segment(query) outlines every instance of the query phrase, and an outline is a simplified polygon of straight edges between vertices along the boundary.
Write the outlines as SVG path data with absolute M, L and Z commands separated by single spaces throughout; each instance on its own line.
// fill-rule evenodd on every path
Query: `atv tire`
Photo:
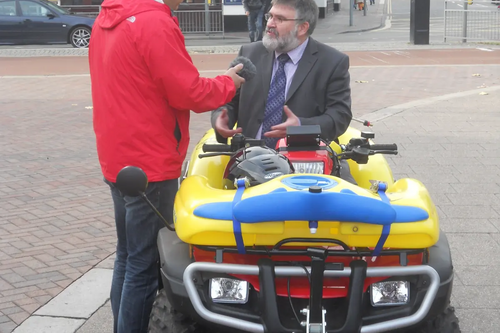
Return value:
M 158 294 L 153 304 L 153 308 L 150 317 L 148 332 L 151 333 L 202 333 L 203 331 L 199 328 L 198 324 L 188 317 L 172 308 L 167 298 L 166 292 L 163 288 Z
M 435 318 L 424 323 L 416 329 L 411 331 L 411 333 L 461 333 L 459 326 L 459 320 L 456 316 L 454 307 L 448 306 L 445 311 Z

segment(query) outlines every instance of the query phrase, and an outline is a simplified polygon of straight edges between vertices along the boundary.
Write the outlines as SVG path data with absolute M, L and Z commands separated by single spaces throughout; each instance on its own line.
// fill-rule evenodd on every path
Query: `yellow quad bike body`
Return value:
M 356 184 L 341 179 L 338 173 L 291 173 L 273 176 L 269 180 L 250 186 L 247 178 L 235 179 L 234 188 L 228 187 L 226 168 L 236 153 L 248 149 L 236 145 L 236 136 L 231 141 L 231 145 L 218 145 L 212 129 L 208 131 L 196 146 L 187 164 L 174 205 L 174 233 L 171 226 L 160 230 L 157 243 L 160 256 L 161 291 L 158 295 L 151 315 L 150 333 L 195 331 L 280 333 L 373 332 L 460 332 L 453 308 L 449 306 L 453 280 L 453 268 L 447 237 L 440 231 L 437 211 L 425 186 L 419 180 L 408 178 L 394 180 L 390 166 L 382 155 L 376 153 L 371 137 L 350 127 L 339 139 L 338 143 L 320 143 L 304 155 L 327 151 L 332 160 L 352 156 L 347 161 Z M 308 141 L 312 136 L 289 135 L 280 142 L 279 154 L 295 151 L 287 155 L 293 166 L 293 156 L 302 149 L 301 140 Z M 319 129 L 302 132 L 317 135 Z

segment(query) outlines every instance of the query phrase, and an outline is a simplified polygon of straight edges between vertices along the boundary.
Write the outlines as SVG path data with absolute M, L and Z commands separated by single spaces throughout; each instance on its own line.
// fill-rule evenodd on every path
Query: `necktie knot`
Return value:
M 278 59 L 279 62 L 283 67 L 290 59 L 289 55 L 286 53 L 279 55 L 277 59 Z

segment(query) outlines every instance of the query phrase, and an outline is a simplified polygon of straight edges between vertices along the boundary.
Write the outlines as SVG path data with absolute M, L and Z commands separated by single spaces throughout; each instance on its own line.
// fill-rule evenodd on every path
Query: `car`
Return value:
M 91 33 L 95 18 L 84 16 L 74 15 L 67 10 L 55 4 L 45 0 L 0 0 L 0 44 L 70 44 L 76 48 L 88 48 L 90 40 Z

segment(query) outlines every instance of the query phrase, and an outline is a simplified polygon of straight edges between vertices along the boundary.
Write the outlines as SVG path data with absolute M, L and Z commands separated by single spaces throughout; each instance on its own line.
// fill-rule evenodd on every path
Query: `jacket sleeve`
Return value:
M 248 0 L 242 0 L 242 4 L 244 8 L 245 12 L 249 11 Z
M 320 125 L 323 138 L 330 140 L 335 140 L 346 131 L 352 119 L 351 104 L 351 93 L 349 67 L 349 58 L 346 54 L 333 71 L 329 79 L 326 91 L 326 109 L 324 113 L 318 116 L 307 118 L 301 117 L 300 121 L 302 125 Z
M 229 128 L 233 128 L 236 124 L 238 120 L 239 105 L 240 93 L 241 88 L 236 91 L 235 95 L 231 101 L 224 105 L 213 111 L 211 115 L 211 124 L 213 128 L 215 133 L 216 139 L 219 143 L 227 143 L 227 139 L 221 136 L 215 129 L 215 123 L 220 114 L 224 108 L 227 109 L 228 117 L 229 118 L 228 125 Z M 239 50 L 238 56 L 242 56 L 243 52 L 243 46 Z
M 139 51 L 148 67 L 151 77 L 162 92 L 168 104 L 172 107 L 179 110 L 191 110 L 198 113 L 213 110 L 229 102 L 234 96 L 236 92 L 233 80 L 229 76 L 221 75 L 214 78 L 202 78 L 186 50 L 182 34 L 174 22 L 166 21 L 172 19 L 168 18 L 156 23 L 150 22 L 151 29 L 146 29 L 150 36 L 143 38 L 139 41 Z

